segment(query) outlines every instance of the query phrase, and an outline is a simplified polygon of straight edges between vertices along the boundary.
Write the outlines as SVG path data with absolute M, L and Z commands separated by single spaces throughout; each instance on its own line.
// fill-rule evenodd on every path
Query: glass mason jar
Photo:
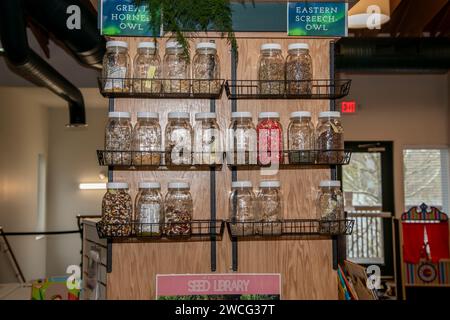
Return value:
M 243 235 L 255 234 L 257 230 L 255 223 L 255 208 L 256 200 L 251 181 L 234 181 L 232 184 L 232 190 L 229 198 L 230 218 L 232 230 L 234 234 Z
M 228 163 L 237 165 L 248 164 L 256 164 L 256 160 L 257 136 L 255 127 L 252 121 L 252 114 L 249 112 L 233 112 L 231 118 L 231 123 L 228 129 L 227 136 L 227 155 Z
M 259 186 L 260 188 L 257 197 L 258 209 L 257 220 L 262 223 L 258 223 L 258 232 L 261 234 L 272 235 L 281 234 L 282 229 L 281 222 L 283 217 L 282 206 L 282 201 L 280 187 L 280 181 L 274 180 L 267 180 L 265 181 L 261 181 Z
M 258 77 L 260 94 L 275 95 L 280 94 L 284 94 L 285 84 L 284 82 L 285 78 L 285 62 L 282 55 L 281 44 L 270 43 L 268 44 L 263 44 L 261 47 L 258 69 Z
M 139 191 L 136 197 L 135 204 L 135 231 L 137 236 L 160 236 L 162 233 L 162 225 L 164 221 L 164 210 L 163 199 L 161 193 L 161 187 L 159 182 L 139 182 Z
M 301 95 L 308 95 L 312 93 L 313 66 L 311 57 L 309 53 L 309 45 L 305 43 L 293 43 L 288 46 L 288 55 L 286 59 L 286 69 L 287 91 L 288 94 Z
M 206 113 L 196 113 L 195 116 L 196 123 L 194 127 L 194 163 L 199 164 L 205 164 L 209 165 L 222 163 L 221 146 L 221 135 L 220 128 L 216 120 L 216 113 L 204 112 Z
M 104 235 L 112 237 L 131 236 L 132 208 L 132 199 L 128 192 L 128 183 L 113 182 L 107 184 L 107 191 L 104 196 L 102 202 L 102 226 L 101 228 Z
M 161 93 L 161 80 L 149 80 L 152 79 L 161 79 L 161 62 L 156 44 L 155 42 L 140 42 L 138 45 L 137 53 L 134 60 L 133 88 L 134 92 L 153 93 Z
M 315 158 L 313 153 L 315 141 L 314 138 L 314 127 L 311 121 L 311 113 L 306 111 L 291 112 L 288 130 L 288 136 L 289 161 L 291 164 L 300 163 L 314 163 Z
M 217 94 L 221 91 L 220 74 L 220 62 L 217 53 L 217 47 L 215 43 L 209 42 L 202 42 L 197 44 L 196 49 L 196 53 L 193 59 L 192 67 L 193 71 L 193 90 L 194 94 Z
M 170 182 L 168 186 L 168 191 L 166 195 L 164 203 L 165 221 L 165 232 L 167 236 L 181 236 L 190 235 L 191 231 L 191 223 L 193 216 L 193 202 L 188 183 L 184 182 Z
M 175 41 L 170 41 L 166 43 L 166 50 L 164 58 L 164 82 L 163 86 L 164 92 L 169 93 L 190 93 L 190 66 L 189 61 L 184 54 L 182 45 Z
M 320 221 L 320 233 L 337 233 L 345 231 L 345 224 L 343 220 L 345 219 L 344 212 L 344 204 L 343 195 L 341 189 L 341 185 L 340 181 L 330 180 L 325 180 L 320 182 L 320 186 L 318 198 L 318 218 Z
M 169 112 L 168 117 L 168 122 L 165 129 L 165 143 L 166 161 L 166 165 L 192 165 L 192 141 L 193 131 L 190 122 L 190 117 L 188 112 Z
M 108 41 L 106 44 L 106 52 L 103 58 L 103 67 L 102 71 L 103 83 L 103 89 L 107 92 L 129 92 L 129 80 L 131 72 L 131 61 L 128 52 L 128 43 L 123 41 Z
M 319 115 L 319 119 L 316 131 L 317 147 L 319 154 L 318 161 L 321 163 L 325 163 L 338 164 L 342 162 L 344 158 L 344 140 L 343 133 L 344 131 L 340 119 L 340 113 L 338 112 L 328 111 L 330 112 L 321 112 Z
M 137 122 L 133 131 L 132 147 L 133 153 L 133 165 L 160 165 L 161 161 L 161 128 L 159 122 L 159 114 L 155 112 L 137 112 Z
M 261 165 L 279 164 L 283 162 L 283 135 L 282 126 L 280 122 L 280 116 L 278 112 L 261 112 L 258 117 L 259 121 L 256 129 L 257 133 L 258 162 Z
M 105 160 L 108 165 L 131 165 L 131 151 L 132 133 L 133 129 L 130 120 L 131 116 L 129 112 L 109 112 L 108 116 L 108 120 L 105 131 Z

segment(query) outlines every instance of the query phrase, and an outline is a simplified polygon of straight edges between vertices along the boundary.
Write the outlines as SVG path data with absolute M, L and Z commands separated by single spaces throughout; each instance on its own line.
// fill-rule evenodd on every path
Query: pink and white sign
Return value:
M 165 297 L 186 296 L 243 296 L 247 295 L 267 297 L 268 296 L 273 299 L 280 298 L 281 292 L 281 274 L 252 274 L 228 273 L 226 274 L 182 274 L 160 275 L 156 275 L 156 293 L 157 299 L 164 299 Z

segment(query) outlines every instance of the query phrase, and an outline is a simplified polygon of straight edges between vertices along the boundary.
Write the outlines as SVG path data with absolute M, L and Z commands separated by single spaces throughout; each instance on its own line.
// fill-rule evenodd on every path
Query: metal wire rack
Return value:
M 100 220 L 96 225 L 99 238 L 104 239 L 122 240 L 126 241 L 141 240 L 153 240 L 158 241 L 169 240 L 192 241 L 208 241 L 212 239 L 221 240 L 224 230 L 225 224 L 223 220 L 193 220 L 185 222 L 148 223 L 133 222 L 127 223 L 106 223 Z
M 113 98 L 173 98 L 178 99 L 182 98 L 205 99 L 219 99 L 222 95 L 225 79 L 166 79 L 120 78 L 98 78 L 98 85 L 101 93 L 104 97 Z
M 282 151 L 276 155 L 265 152 L 251 151 L 239 152 L 218 152 L 214 154 L 197 152 L 191 152 L 189 159 L 191 161 L 185 161 L 186 157 L 180 156 L 180 160 L 172 161 L 171 153 L 163 151 L 119 151 L 97 150 L 98 163 L 102 166 L 114 166 L 119 168 L 128 169 L 146 168 L 156 170 L 181 169 L 200 169 L 221 168 L 222 164 L 226 163 L 231 167 L 242 167 L 247 169 L 273 166 L 274 164 L 279 165 L 279 168 L 292 168 L 296 166 L 333 165 L 346 165 L 350 162 L 351 156 L 351 151 L 347 150 L 300 150 L 302 151 L 288 150 Z M 261 161 L 259 156 L 264 159 L 269 159 L 267 163 Z
M 325 80 L 273 80 L 227 80 L 225 83 L 225 89 L 229 99 L 320 99 L 333 100 L 342 98 L 348 95 L 351 84 L 351 80 L 330 80 Z
M 274 221 L 248 221 L 244 222 L 234 221 L 227 221 L 227 227 L 230 237 L 237 238 L 252 238 L 256 237 L 265 238 L 279 237 L 280 238 L 293 237 L 316 236 L 325 237 L 341 235 L 350 235 L 353 230 L 354 220 L 350 219 L 340 220 L 299 219 L 284 219 L 286 220 Z

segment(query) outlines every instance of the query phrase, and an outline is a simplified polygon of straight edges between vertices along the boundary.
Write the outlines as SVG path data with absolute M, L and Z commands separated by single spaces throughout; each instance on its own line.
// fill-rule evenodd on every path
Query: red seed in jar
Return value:
M 258 163 L 261 165 L 279 164 L 283 163 L 283 150 L 282 127 L 279 121 L 279 116 L 275 113 L 260 113 L 260 120 L 257 127 L 257 135 L 258 157 Z

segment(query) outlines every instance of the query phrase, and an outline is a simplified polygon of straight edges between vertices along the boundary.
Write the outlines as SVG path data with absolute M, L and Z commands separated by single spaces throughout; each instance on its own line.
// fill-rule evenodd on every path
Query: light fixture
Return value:
M 381 25 L 387 23 L 390 19 L 390 15 L 391 11 L 390 0 L 360 0 L 349 10 L 348 15 L 348 28 L 353 29 L 361 29 L 365 28 L 370 29 L 381 29 Z
M 106 183 L 80 183 L 79 185 L 79 189 L 82 190 L 105 190 L 106 188 Z

